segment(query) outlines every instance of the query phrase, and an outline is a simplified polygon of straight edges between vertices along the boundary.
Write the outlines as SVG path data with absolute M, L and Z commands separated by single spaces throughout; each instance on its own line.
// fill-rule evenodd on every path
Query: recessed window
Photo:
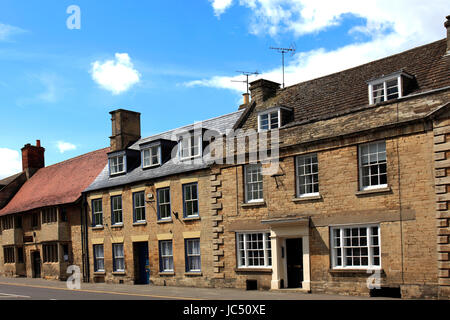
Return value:
M 102 199 L 96 199 L 92 200 L 92 226 L 94 227 L 103 225 L 103 221 L 102 204 Z
M 258 116 L 258 131 L 270 130 L 275 129 L 280 127 L 280 120 L 281 116 L 280 113 L 280 109 L 278 109 L 273 111 L 261 113 Z
M 32 213 L 32 227 L 37 227 L 39 226 L 40 218 L 41 217 L 40 213 Z
M 374 80 L 368 81 L 369 97 L 369 104 L 375 104 L 394 99 L 401 98 L 405 92 L 412 83 L 414 77 L 406 72 L 400 71 Z
M 134 218 L 134 222 L 142 222 L 146 220 L 145 213 L 145 196 L 143 191 L 139 192 L 133 193 L 133 206 Z
M 113 249 L 113 271 L 116 272 L 124 272 L 125 270 L 124 256 L 124 252 L 123 243 L 116 243 L 112 245 Z
M 111 175 L 117 174 L 125 172 L 125 159 L 124 161 L 125 156 L 123 155 L 119 155 L 121 156 L 113 156 L 109 158 L 109 162 L 110 172 Z
M 246 202 L 258 202 L 263 201 L 263 183 L 262 166 L 259 162 L 258 164 L 252 164 L 246 165 L 244 170 L 245 172 L 245 196 Z
M 104 249 L 103 245 L 95 245 L 93 246 L 94 258 L 94 271 L 97 272 L 103 272 L 105 271 L 104 264 Z
M 143 166 L 144 168 L 153 166 L 160 165 L 160 157 L 161 159 L 160 151 L 160 147 L 158 144 L 157 146 L 153 146 L 145 149 L 142 152 L 143 162 Z
M 45 244 L 42 246 L 43 250 L 43 261 L 47 263 L 58 262 L 58 245 L 56 244 Z
M 123 223 L 122 208 L 122 197 L 120 194 L 119 196 L 115 196 L 111 197 L 112 217 L 112 224 L 115 225 L 119 225 Z
M 42 223 L 53 223 L 57 221 L 57 211 L 56 207 L 50 207 L 52 208 L 47 208 L 42 211 Z
M 339 227 L 331 228 L 332 254 L 332 262 L 333 268 L 342 269 L 356 269 L 379 268 L 381 267 L 380 240 L 380 227 L 377 225 L 371 225 L 367 226 L 357 226 Z
M 298 156 L 296 159 L 297 171 L 296 169 L 297 181 L 297 196 L 300 197 L 319 195 L 318 167 L 318 163 L 317 154 L 311 154 L 313 155 Z
M 238 267 L 242 268 L 249 267 L 272 267 L 271 246 L 270 233 L 237 233 L 237 239 Z
M 186 271 L 189 272 L 200 272 L 201 270 L 201 264 L 200 243 L 200 239 L 186 239 L 185 242 L 185 247 L 186 253 L 185 251 L 186 259 Z
M 170 193 L 170 188 L 168 187 L 166 188 L 162 188 L 157 190 L 157 209 L 158 219 L 161 220 L 170 220 L 171 218 L 171 214 Z
M 13 263 L 15 262 L 14 247 L 4 247 L 3 249 L 4 259 L 4 263 Z
M 180 141 L 179 142 L 179 146 L 180 152 L 179 154 L 181 159 L 186 159 L 196 157 L 201 155 L 202 143 L 202 139 L 200 135 L 195 136 L 193 135 L 191 136 L 182 136 Z
M 17 263 L 24 263 L 24 251 L 23 247 L 17 247 Z
M 162 241 L 159 241 L 160 261 L 160 271 L 163 272 L 173 272 L 174 270 L 173 259 L 173 255 L 172 240 L 166 240 Z
M 360 145 L 359 148 L 359 161 L 360 183 L 360 190 L 366 190 L 387 187 L 387 171 L 386 148 L 385 140 L 384 141 Z
M 187 184 L 183 185 L 183 189 L 184 209 L 184 216 L 185 218 L 194 217 L 198 217 L 199 213 L 198 198 L 198 187 L 197 183 L 189 183 L 191 184 Z
M 1 219 L 2 223 L 2 229 L 5 230 L 13 229 L 14 227 L 14 216 L 10 215 L 8 216 L 6 216 Z

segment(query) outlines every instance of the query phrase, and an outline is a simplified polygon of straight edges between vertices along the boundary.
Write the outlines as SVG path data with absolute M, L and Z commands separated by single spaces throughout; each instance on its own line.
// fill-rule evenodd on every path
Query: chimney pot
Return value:
M 36 146 L 38 147 L 42 146 L 40 144 L 40 140 L 36 140 Z

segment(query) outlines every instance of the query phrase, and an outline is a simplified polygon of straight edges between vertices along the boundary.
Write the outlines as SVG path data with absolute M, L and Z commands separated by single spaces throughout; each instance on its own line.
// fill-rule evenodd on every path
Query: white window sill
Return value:
M 392 190 L 390 186 L 386 185 L 379 185 L 381 186 L 366 188 L 365 189 L 355 192 L 356 196 L 373 194 L 375 193 L 379 193 L 392 192 Z
M 145 225 L 148 223 L 145 221 L 135 221 L 137 222 L 133 222 L 133 226 L 140 226 Z
M 122 228 L 124 226 L 123 223 L 119 223 L 121 224 L 115 224 L 111 225 L 111 228 Z
M 266 206 L 266 202 L 263 200 L 260 200 L 256 201 L 252 201 L 240 204 L 242 208 L 257 207 L 262 206 Z
M 308 201 L 319 200 L 323 199 L 322 195 L 321 195 L 318 193 L 314 193 L 312 194 L 308 194 L 302 195 L 298 197 L 292 199 L 293 202 L 299 202 Z
M 157 224 L 171 223 L 174 221 L 170 218 L 168 219 L 159 219 L 157 220 Z
M 183 221 L 198 220 L 200 220 L 200 216 L 196 215 L 198 216 L 191 216 L 183 217 Z
M 97 226 L 92 226 L 92 230 L 100 230 L 104 229 L 104 226 L 102 225 L 95 225 Z
M 162 165 L 159 163 L 156 164 L 155 164 L 150 165 L 146 166 L 141 167 L 144 169 L 148 169 L 158 167 Z

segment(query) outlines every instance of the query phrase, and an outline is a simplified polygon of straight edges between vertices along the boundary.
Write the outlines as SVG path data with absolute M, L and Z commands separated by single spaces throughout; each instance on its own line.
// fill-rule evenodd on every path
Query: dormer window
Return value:
M 118 174 L 123 173 L 126 171 L 125 154 L 121 155 L 109 156 L 109 161 L 110 175 L 114 175 Z
M 161 164 L 161 150 L 160 145 L 154 145 L 142 150 L 142 160 L 143 168 L 146 168 L 159 165 Z
M 258 117 L 258 131 L 262 131 L 275 129 L 280 127 L 280 119 L 281 121 L 280 109 L 276 109 L 276 110 L 267 111 L 259 114 Z
M 179 142 L 179 154 L 181 159 L 186 159 L 201 156 L 202 144 L 202 139 L 201 135 L 184 135 L 186 136 L 182 136 Z
M 368 82 L 369 92 L 369 104 L 375 104 L 394 99 L 401 98 L 405 93 L 404 89 L 405 87 L 405 80 L 409 80 L 414 78 L 412 76 L 404 72 L 398 72 L 378 79 L 372 80 Z

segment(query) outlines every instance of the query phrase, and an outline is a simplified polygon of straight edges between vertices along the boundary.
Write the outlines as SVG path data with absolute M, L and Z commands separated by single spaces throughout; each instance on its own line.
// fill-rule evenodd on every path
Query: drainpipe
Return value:
M 90 276 L 89 260 L 88 241 L 88 228 L 87 209 L 86 194 L 82 192 L 81 211 L 81 233 L 82 251 L 83 273 L 83 282 L 89 282 Z

